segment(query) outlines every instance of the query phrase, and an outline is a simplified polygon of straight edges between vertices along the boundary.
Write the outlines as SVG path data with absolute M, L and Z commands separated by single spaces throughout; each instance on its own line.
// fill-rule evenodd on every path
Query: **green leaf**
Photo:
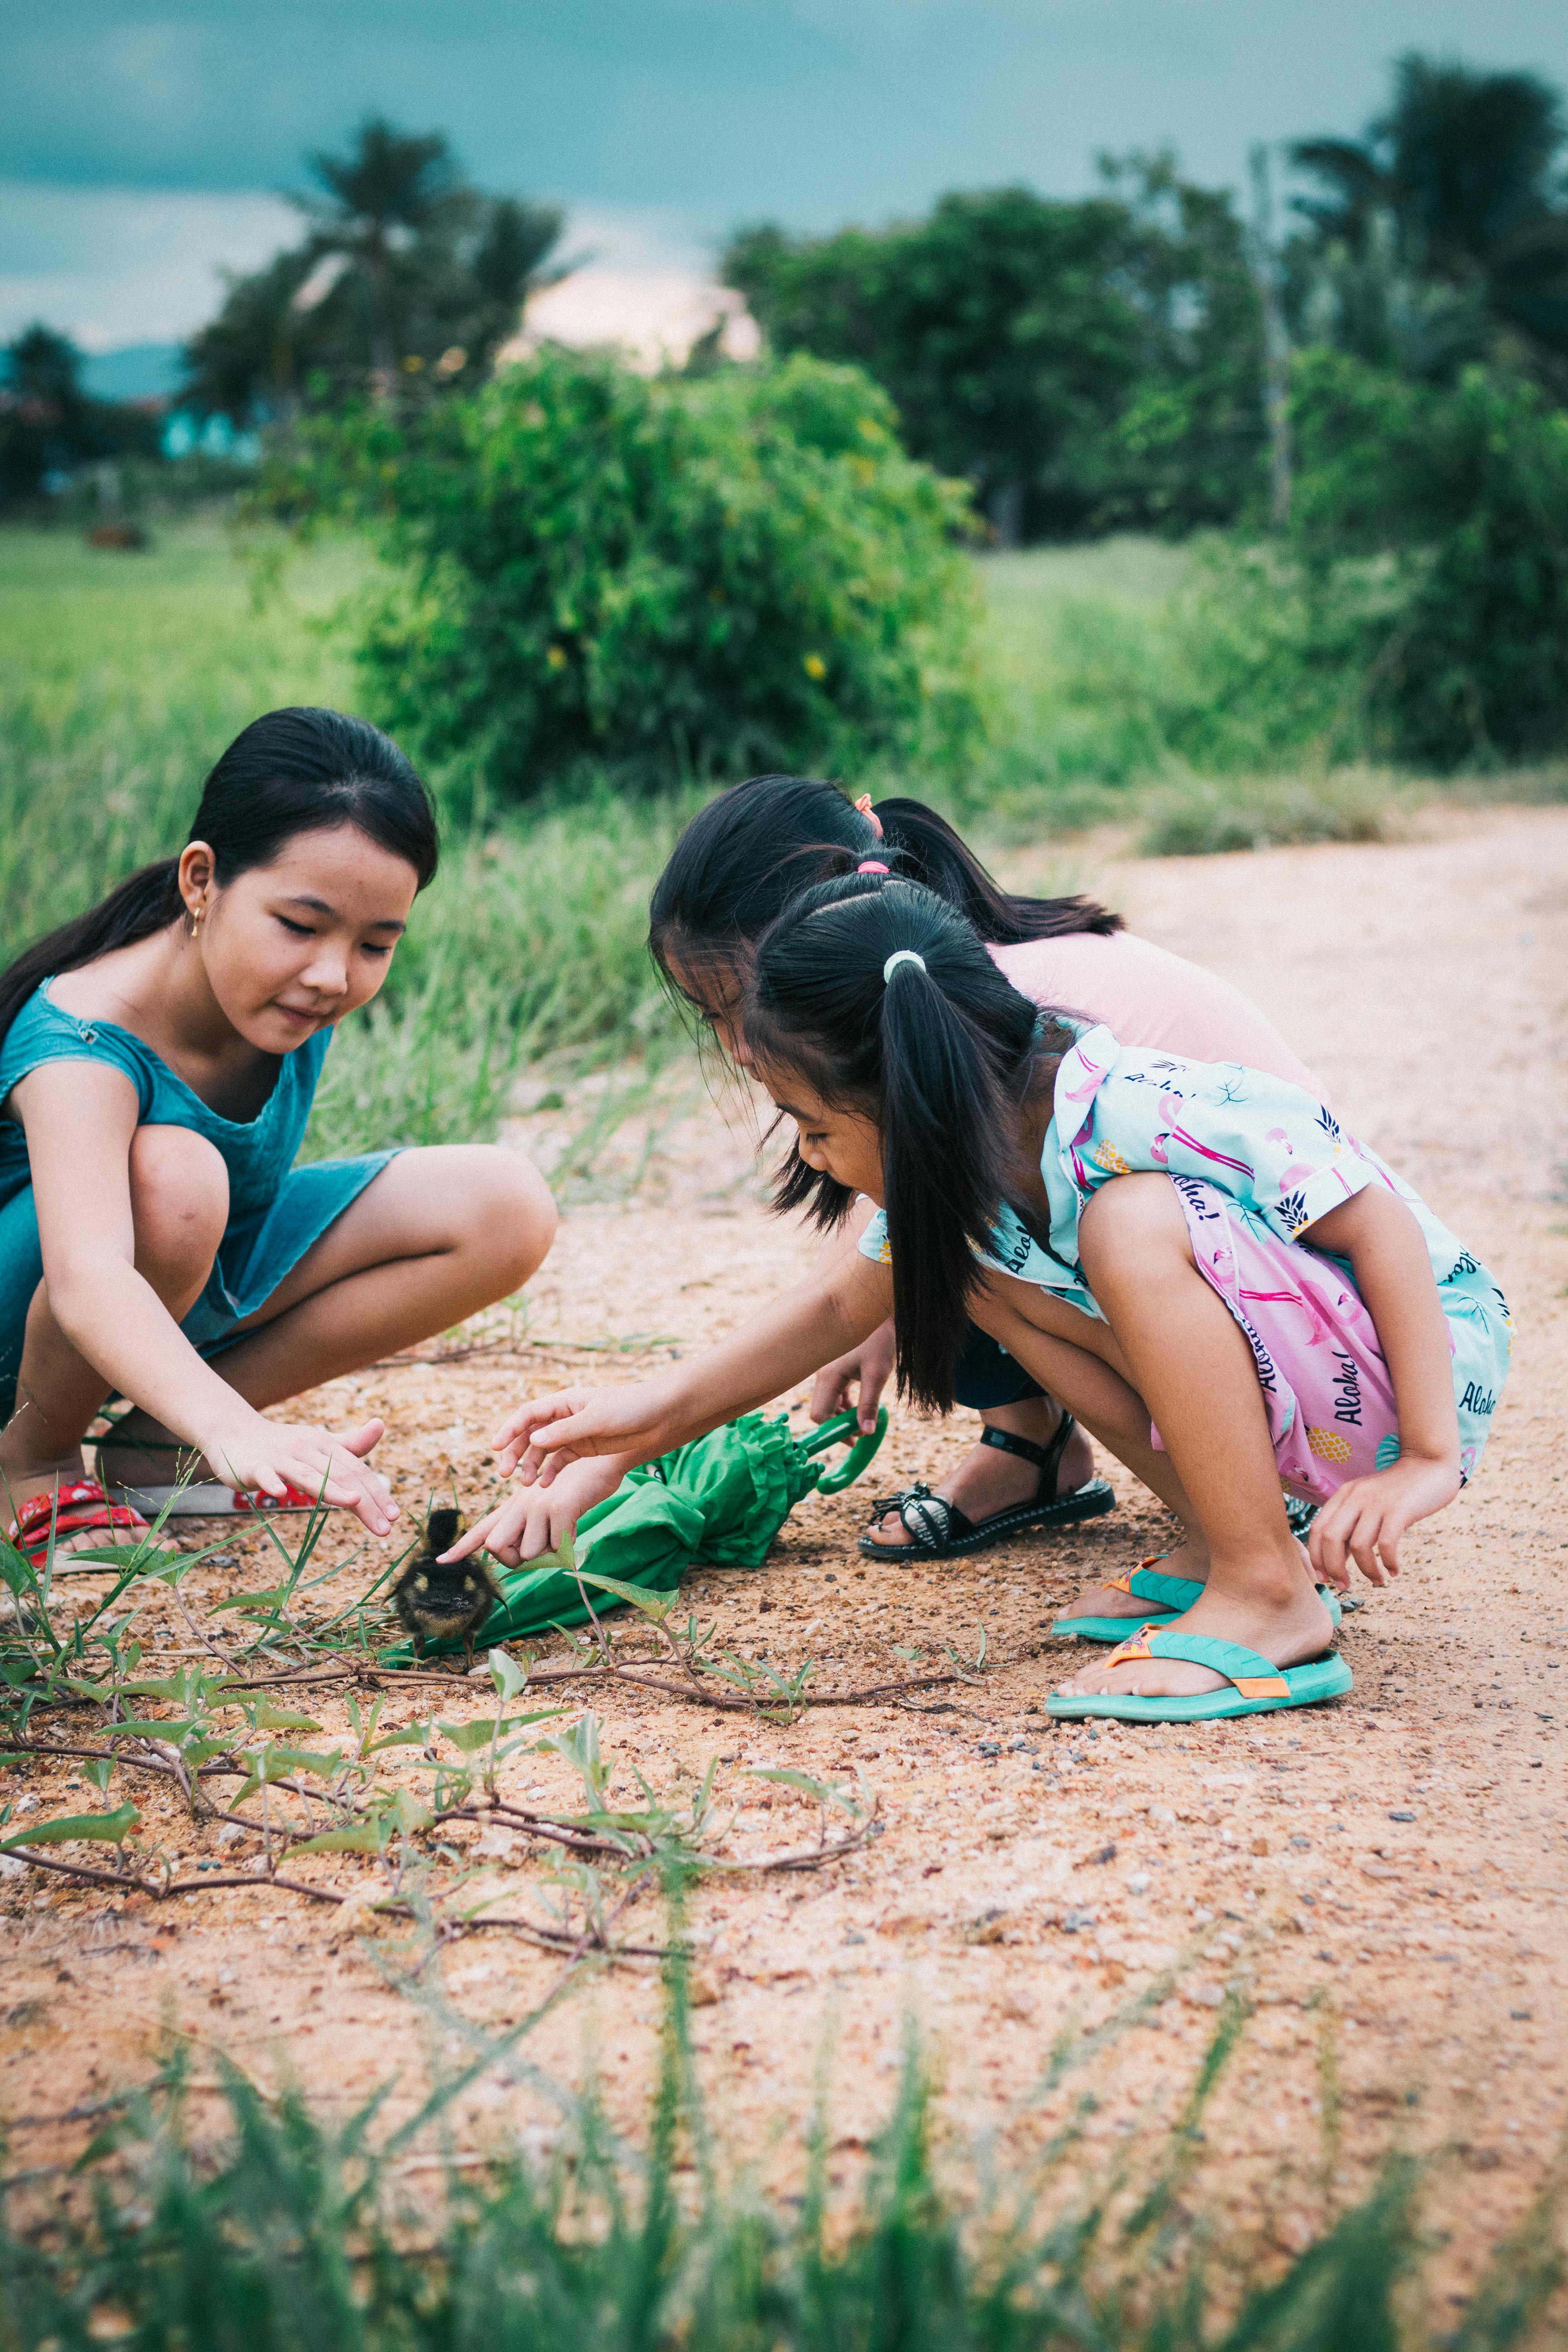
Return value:
M 280 1584 L 273 1588 L 238 1593 L 210 1605 L 209 1614 L 237 1610 L 273 1610 L 290 1590 L 289 1584 Z
M 527 1673 L 504 1649 L 497 1648 L 488 1652 L 487 1664 L 499 1699 L 504 1704 L 519 1696 L 525 1687 L 528 1679 Z
M 606 1776 L 599 1748 L 597 1717 L 587 1712 L 569 1733 L 549 1736 L 540 1746 L 558 1753 L 582 1778 L 595 1803 L 601 1802 Z
M 73 1565 L 89 1563 L 130 1570 L 139 1576 L 171 1573 L 184 1570 L 194 1563 L 190 1556 L 181 1551 L 144 1550 L 140 1547 L 110 1545 L 100 1549 L 85 1549 L 59 1557 L 68 1558 Z
M 383 1792 L 374 1808 L 376 1816 L 391 1822 L 406 1836 L 430 1826 L 435 1818 L 433 1810 L 407 1790 L 400 1788 L 389 1792 Z
M 751 1768 L 748 1777 L 792 1787 L 806 1794 L 821 1806 L 835 1805 L 847 1812 L 857 1810 L 853 1800 L 838 1788 L 822 1781 L 812 1776 L 789 1768 Z
M 379 1819 L 367 1820 L 319 1834 L 289 1848 L 286 1858 L 315 1853 L 340 1852 L 379 1853 L 384 1851 L 393 1833 L 394 1823 L 384 1815 Z
M 121 1843 L 142 1821 L 141 1811 L 129 1801 L 113 1812 L 62 1817 L 41 1822 L 0 1841 L 0 1851 L 8 1851 L 16 1847 L 84 1840 Z
M 306 1715 L 262 1699 L 247 1706 L 247 1717 L 256 1728 L 270 1730 L 292 1729 L 313 1733 L 322 1730 L 321 1723 Z
M 403 1728 L 384 1734 L 369 1744 L 364 1751 L 367 1757 L 395 1746 L 410 1744 L 427 1748 L 432 1743 L 435 1726 L 433 1719 L 421 1723 L 414 1723 Z
M 342 1764 L 344 1750 L 339 1748 L 325 1755 L 269 1743 L 266 1748 L 245 1759 L 251 1768 L 247 1780 L 231 1801 L 236 1808 L 262 1788 L 295 1772 L 328 1780 L 334 1778 Z
M 146 1718 L 125 1718 L 104 1727 L 105 1736 L 111 1740 L 125 1736 L 150 1737 L 178 1744 L 183 1737 L 193 1734 L 205 1735 L 210 1732 L 212 1727 L 203 1718 L 168 1719 Z
M 471 1753 L 509 1733 L 526 1728 L 536 1723 L 558 1718 L 571 1710 L 563 1707 L 552 1707 L 512 1718 L 471 1719 L 464 1724 L 441 1723 L 437 1727 L 461 1752 Z
M 662 1623 L 678 1602 L 678 1594 L 651 1594 L 642 1589 L 611 1577 L 580 1569 L 577 1572 L 581 1583 L 601 1589 L 636 1608 L 646 1618 L 656 1623 Z

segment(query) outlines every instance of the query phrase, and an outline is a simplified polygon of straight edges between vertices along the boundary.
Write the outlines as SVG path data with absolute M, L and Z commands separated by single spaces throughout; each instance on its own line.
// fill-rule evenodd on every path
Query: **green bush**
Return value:
M 283 512 L 349 499 L 382 516 L 381 549 L 397 577 L 363 613 L 360 658 L 376 715 L 416 753 L 433 762 L 458 761 L 489 794 L 516 800 L 594 767 L 643 786 L 784 765 L 852 772 L 875 760 L 952 768 L 980 738 L 982 719 L 973 648 L 977 600 L 958 540 L 967 526 L 967 493 L 903 455 L 888 398 L 857 370 L 796 358 L 776 367 L 647 380 L 608 358 L 547 348 L 500 374 L 474 400 L 446 404 L 404 428 L 377 413 L 318 425 L 274 467 L 267 494 Z
M 1362 758 L 1372 749 L 1364 693 L 1370 646 L 1397 603 L 1389 566 L 1362 560 L 1326 577 L 1280 549 L 1213 534 L 1177 551 L 1128 539 L 1094 550 L 992 559 L 984 568 L 991 593 L 993 656 L 1007 695 L 1006 722 L 962 797 L 970 814 L 1016 808 L 1026 820 L 1046 795 L 1058 824 L 1124 814 L 1126 792 L 1157 781 L 1185 791 L 1193 775 L 1249 777 Z
M 1552 406 L 1534 383 L 1500 366 L 1468 368 L 1452 388 L 1413 384 L 1341 353 L 1313 352 L 1300 363 L 1294 401 L 1301 462 L 1293 534 L 1306 563 L 1322 576 L 1337 575 L 1347 550 L 1393 555 L 1395 593 L 1384 623 L 1369 634 L 1364 667 L 1367 710 L 1401 758 L 1444 767 L 1548 756 L 1568 745 L 1568 413 Z

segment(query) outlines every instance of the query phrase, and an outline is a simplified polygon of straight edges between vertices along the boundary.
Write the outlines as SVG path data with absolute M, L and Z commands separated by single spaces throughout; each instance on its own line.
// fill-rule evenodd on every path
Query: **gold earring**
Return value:
M 194 940 L 198 937 L 203 910 L 199 908 L 195 908 L 189 911 L 189 935 Z

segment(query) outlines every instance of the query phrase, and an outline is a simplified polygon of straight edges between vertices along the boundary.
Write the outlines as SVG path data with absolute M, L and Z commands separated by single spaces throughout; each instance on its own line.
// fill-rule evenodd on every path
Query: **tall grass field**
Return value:
M 93 550 L 72 530 L 0 530 L 0 952 L 7 954 L 83 908 L 136 866 L 182 845 L 205 772 L 231 736 L 261 710 L 292 701 L 363 708 L 365 689 L 354 666 L 355 600 L 374 580 L 374 559 L 353 537 L 242 540 L 214 509 L 164 521 L 146 551 Z M 1398 817 L 1403 788 L 1375 771 L 1330 767 L 1324 748 L 1339 688 L 1294 671 L 1285 646 L 1258 642 L 1258 604 L 1235 604 L 1215 554 L 1125 536 L 1091 546 L 982 557 L 992 716 L 989 745 L 960 779 L 881 774 L 845 782 L 921 793 L 945 805 L 984 848 L 1046 845 L 1088 824 L 1116 823 L 1144 850 L 1190 855 L 1313 839 L 1377 839 Z M 455 1141 L 492 1133 L 525 1066 L 569 1077 L 595 1066 L 637 1065 L 646 1076 L 687 1045 L 680 1022 L 656 986 L 644 948 L 648 889 L 677 829 L 703 796 L 694 784 L 650 798 L 590 788 L 569 802 L 531 801 L 525 812 L 490 806 L 459 763 L 430 779 L 442 808 L 446 853 L 379 1001 L 335 1042 L 306 1149 L 317 1157 L 389 1144 Z
M 5 955 L 81 909 L 134 867 L 183 845 L 205 772 L 228 740 L 262 710 L 293 702 L 356 709 L 361 699 L 341 611 L 370 571 L 364 551 L 350 539 L 326 540 L 290 556 L 279 573 L 240 560 L 222 521 L 209 517 L 167 528 L 150 552 L 98 551 L 63 532 L 0 531 L 0 950 Z M 444 858 L 377 1003 L 345 1027 L 334 1044 L 306 1149 L 315 1157 L 384 1144 L 448 1142 L 492 1133 L 518 1069 L 552 1057 L 571 1066 L 667 1051 L 680 1032 L 655 984 L 645 950 L 647 891 L 686 806 L 597 799 L 508 822 L 463 795 L 460 780 L 432 778 L 443 808 Z

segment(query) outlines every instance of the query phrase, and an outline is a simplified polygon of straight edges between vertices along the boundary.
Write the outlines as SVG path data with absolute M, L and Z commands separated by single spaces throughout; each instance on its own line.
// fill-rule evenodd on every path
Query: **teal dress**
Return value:
M 281 1060 L 275 1086 L 261 1111 L 250 1121 L 231 1121 L 212 1109 L 142 1040 L 114 1023 L 81 1020 L 52 1003 L 47 980 L 16 1016 L 0 1046 L 0 1107 L 23 1077 L 46 1063 L 102 1062 L 126 1074 L 138 1092 L 138 1123 L 180 1126 L 204 1137 L 220 1152 L 227 1169 L 230 1198 L 228 1222 L 205 1292 L 183 1320 L 182 1329 L 202 1355 L 211 1357 L 231 1344 L 236 1325 L 261 1307 L 323 1233 L 395 1156 L 391 1150 L 294 1167 L 331 1033 L 325 1029 Z M 12 1412 L 27 1310 L 43 1272 L 26 1131 L 7 1115 L 0 1118 L 0 1421 Z

